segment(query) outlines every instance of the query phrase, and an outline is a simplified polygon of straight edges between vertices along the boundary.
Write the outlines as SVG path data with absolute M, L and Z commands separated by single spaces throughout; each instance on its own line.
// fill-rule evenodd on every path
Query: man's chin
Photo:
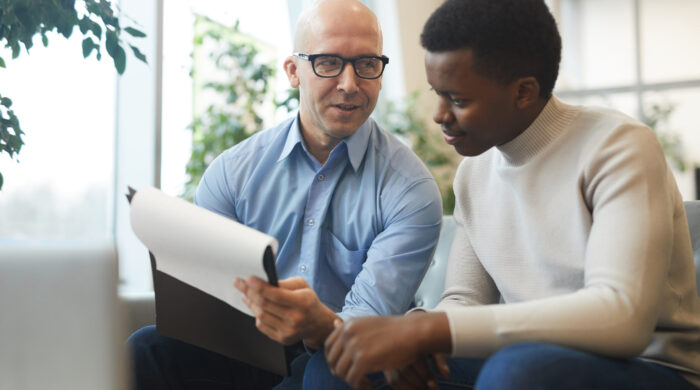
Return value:
M 490 147 L 481 147 L 476 145 L 460 143 L 454 145 L 454 148 L 457 153 L 465 157 L 474 157 L 482 154 L 487 151 Z
M 334 126 L 328 130 L 329 135 L 335 138 L 342 139 L 352 136 L 359 129 L 359 125 L 353 125 L 351 126 Z
M 354 118 L 351 120 L 335 120 L 328 123 L 328 128 L 330 133 L 339 136 L 344 134 L 343 138 L 351 135 L 355 133 L 359 128 L 365 122 L 367 118 L 360 120 L 360 118 Z

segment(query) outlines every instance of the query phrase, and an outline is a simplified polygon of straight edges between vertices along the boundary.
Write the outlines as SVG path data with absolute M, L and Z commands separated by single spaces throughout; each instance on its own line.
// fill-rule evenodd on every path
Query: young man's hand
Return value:
M 234 280 L 234 286 L 244 294 L 243 301 L 255 315 L 257 328 L 268 337 L 285 345 L 290 345 L 302 340 L 308 347 L 316 349 L 321 348 L 326 337 L 332 331 L 334 320 L 341 320 L 333 311 L 323 304 L 303 278 L 295 277 L 279 281 L 279 287 L 272 286 L 257 277 L 251 277 L 246 280 L 238 279 Z
M 409 366 L 435 352 L 447 352 L 451 349 L 449 327 L 446 315 L 442 313 L 425 313 L 408 316 L 375 317 L 355 318 L 344 323 L 336 322 L 336 328 L 327 338 L 325 344 L 325 353 L 331 371 L 355 388 L 369 388 L 370 382 L 365 375 L 372 372 L 393 370 Z
M 429 356 L 420 358 L 408 366 L 399 369 L 385 370 L 384 373 L 386 380 L 393 390 L 430 389 L 438 389 L 437 378 L 430 366 L 431 359 L 439 374 L 445 378 L 449 377 L 449 369 L 447 363 L 447 355 L 443 354 L 434 354 Z

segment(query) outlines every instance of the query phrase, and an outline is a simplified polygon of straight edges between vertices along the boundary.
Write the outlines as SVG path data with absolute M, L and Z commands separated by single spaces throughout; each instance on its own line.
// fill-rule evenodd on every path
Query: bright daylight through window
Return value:
M 25 144 L 15 162 L 5 154 L 0 154 L 0 165 L 5 182 L 0 193 L 0 244 L 21 243 L 31 240 L 78 242 L 112 241 L 113 204 L 112 200 L 114 119 L 115 105 L 115 70 L 111 59 L 98 61 L 93 58 L 83 59 L 81 48 L 82 35 L 74 34 L 69 41 L 56 33 L 47 34 L 51 44 L 45 48 L 41 43 L 41 37 L 37 35 L 29 56 L 24 50 L 18 58 L 10 60 L 11 56 L 9 49 L 1 48 L 0 54 L 6 61 L 7 69 L 0 69 L 0 84 L 3 96 L 12 97 L 12 108 L 19 119 L 23 131 Z

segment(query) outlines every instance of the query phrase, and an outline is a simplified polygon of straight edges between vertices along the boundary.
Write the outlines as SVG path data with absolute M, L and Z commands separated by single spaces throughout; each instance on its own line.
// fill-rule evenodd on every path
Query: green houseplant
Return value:
M 244 140 L 264 127 L 263 112 L 285 107 L 289 112 L 297 99 L 294 91 L 281 103 L 275 103 L 270 86 L 276 72 L 271 59 L 264 56 L 265 44 L 240 32 L 238 22 L 232 27 L 223 25 L 201 15 L 195 17 L 194 62 L 192 73 L 194 88 L 195 108 L 194 119 L 191 125 L 192 135 L 192 153 L 185 169 L 188 177 L 183 195 L 185 199 L 192 200 L 196 189 L 206 168 L 214 158 L 227 149 Z
M 426 124 L 425 120 L 419 113 L 417 103 L 420 96 L 417 90 L 404 99 L 397 101 L 389 101 L 377 107 L 373 115 L 382 128 L 405 139 L 419 158 L 424 162 L 435 179 L 442 196 L 443 208 L 443 213 L 447 215 L 452 214 L 455 204 L 455 199 L 452 184 L 461 157 L 447 144 L 443 140 L 440 132 L 430 130 Z
M 128 44 L 135 57 L 143 62 L 147 62 L 145 57 L 136 46 L 124 42 L 122 32 L 126 32 L 131 38 L 141 38 L 146 36 L 143 32 L 130 26 L 124 27 L 120 24 L 116 6 L 109 0 L 0 0 L 0 44 L 11 51 L 11 59 L 17 58 L 20 54 L 23 46 L 27 55 L 34 44 L 34 38 L 40 35 L 43 46 L 47 47 L 49 43 L 49 33 L 56 32 L 66 38 L 71 36 L 76 26 L 84 37 L 82 44 L 82 54 L 85 59 L 94 52 L 99 61 L 104 49 L 113 60 L 115 68 L 120 75 L 124 72 L 126 65 L 126 53 L 123 47 Z M 11 159 L 19 153 L 24 143 L 22 139 L 23 132 L 19 119 L 11 108 L 13 103 L 9 97 L 3 95 L 0 85 L 0 153 L 7 153 Z M 0 56 L 0 68 L 7 68 L 10 58 Z M 0 171 L 0 190 L 3 184 L 3 177 Z

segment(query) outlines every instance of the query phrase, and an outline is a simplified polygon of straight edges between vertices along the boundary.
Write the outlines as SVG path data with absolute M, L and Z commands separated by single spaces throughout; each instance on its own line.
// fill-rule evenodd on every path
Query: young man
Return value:
M 700 304 L 694 279 L 692 250 L 682 200 L 660 146 L 651 130 L 632 118 L 611 110 L 567 105 L 551 94 L 558 71 L 561 43 L 555 22 L 542 0 L 448 0 L 431 15 L 421 35 L 428 81 L 439 97 L 434 120 L 442 126 L 445 141 L 466 157 L 460 165 L 455 180 L 457 230 L 450 255 L 443 298 L 435 311 L 396 317 L 357 319 L 342 324 L 327 338 L 325 354 L 332 371 L 355 387 L 369 387 L 365 374 L 385 369 L 394 389 L 474 385 L 476 389 L 692 389 L 700 385 Z M 447 384 L 427 370 L 426 355 L 451 353 L 448 368 L 440 357 L 435 361 Z
M 231 389 L 300 388 L 302 378 L 314 375 L 303 370 L 311 351 L 321 348 L 335 321 L 360 316 L 399 314 L 408 309 L 436 245 L 442 216 L 440 194 L 428 170 L 408 148 L 382 130 L 369 117 L 377 102 L 382 73 L 388 59 L 382 56 L 382 34 L 375 15 L 358 0 L 326 0 L 318 2 L 299 19 L 294 41 L 295 53 L 283 63 L 291 86 L 300 88 L 300 109 L 297 117 L 257 134 L 223 153 L 208 167 L 194 199 L 197 204 L 276 237 L 280 244 L 276 267 L 281 280 L 275 288 L 258 279 L 237 280 L 234 285 L 245 294 L 245 303 L 255 312 L 257 328 L 272 339 L 293 347 L 296 358 L 292 363 L 292 376 L 283 378 L 157 334 L 152 326 L 138 331 L 131 338 L 137 389 Z

